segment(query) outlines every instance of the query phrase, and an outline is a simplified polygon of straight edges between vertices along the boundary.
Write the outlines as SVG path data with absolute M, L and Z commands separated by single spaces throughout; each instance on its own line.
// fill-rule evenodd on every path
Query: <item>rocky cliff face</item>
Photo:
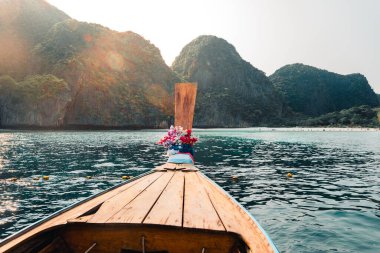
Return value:
M 65 125 L 77 126 L 82 125 L 122 127 L 158 127 L 166 122 L 172 111 L 172 86 L 178 79 L 163 60 L 158 49 L 153 45 L 140 36 L 132 32 L 120 33 L 113 31 L 98 25 L 85 23 L 72 20 L 68 20 L 57 24 L 49 32 L 43 42 L 37 45 L 36 50 L 37 57 L 44 60 L 39 63 L 43 70 L 65 79 L 71 87 L 73 101 L 69 104 L 65 119 Z
M 179 80 L 163 60 L 158 49 L 142 37 L 132 32 L 119 33 L 98 25 L 81 22 L 71 19 L 63 13 L 42 0 L 0 1 L 0 22 L 1 28 L 0 51 L 0 76 L 7 75 L 14 79 L 16 90 L 7 86 L 3 86 L 4 93 L 20 93 L 21 100 L 23 105 L 13 110 L 15 100 L 3 99 L 1 107 L 2 113 L 1 126 L 33 125 L 44 126 L 62 126 L 141 127 L 153 127 L 166 126 L 168 118 L 172 115 L 172 85 Z M 47 100 L 41 103 L 37 100 L 27 100 L 21 90 L 28 90 L 30 80 L 27 76 L 34 76 L 36 80 L 49 74 L 66 83 L 68 95 L 64 92 L 55 94 L 56 103 Z M 14 37 L 6 37 L 5 31 L 16 34 Z M 19 114 L 23 107 L 26 114 Z M 50 116 L 47 110 L 52 111 Z M 4 36 L 9 39 L 4 40 Z
M 0 126 L 13 127 L 55 127 L 60 126 L 63 122 L 66 110 L 66 106 L 71 99 L 69 87 L 65 81 L 52 75 L 37 75 L 31 76 L 20 82 L 17 82 L 12 78 L 8 76 L 0 76 Z
M 379 103 L 374 92 L 371 88 L 366 78 L 362 74 L 341 75 L 323 70 L 313 67 L 301 64 L 295 64 L 282 67 L 269 77 L 278 90 L 283 96 L 293 110 L 311 116 L 316 116 L 331 112 L 362 105 L 377 106 Z
M 283 110 L 283 104 L 280 97 L 269 80 L 264 73 L 242 59 L 234 47 L 225 40 L 212 36 L 200 36 L 185 46 L 172 65 L 172 69 L 186 80 L 198 83 L 198 87 L 197 102 L 194 121 L 195 126 L 204 127 L 213 127 L 217 126 L 228 127 L 238 127 L 253 126 L 278 120 L 282 116 Z
M 375 106 L 379 104 L 377 99 L 364 76 L 357 74 L 344 76 L 300 64 L 286 66 L 277 71 L 268 79 L 264 73 L 242 59 L 233 46 L 224 40 L 213 36 L 201 36 L 185 46 L 170 69 L 164 62 L 158 49 L 142 37 L 132 32 L 119 33 L 99 25 L 76 21 L 43 0 L 0 0 L 0 127 L 38 126 L 43 127 L 105 127 L 140 128 L 167 127 L 169 119 L 173 113 L 173 84 L 179 81 L 199 82 L 195 116 L 195 127 L 239 127 L 283 124 L 286 118 L 292 115 L 284 100 L 296 111 L 308 115 L 316 115 L 360 105 Z

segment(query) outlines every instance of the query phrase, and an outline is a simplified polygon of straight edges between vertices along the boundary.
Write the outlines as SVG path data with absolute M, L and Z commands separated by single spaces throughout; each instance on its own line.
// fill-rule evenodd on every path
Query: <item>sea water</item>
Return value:
M 196 153 L 196 165 L 208 176 L 220 185 L 235 198 L 255 217 L 270 236 L 281 252 L 315 253 L 320 252 L 380 252 L 380 131 L 330 131 L 299 129 L 212 129 L 194 131 L 200 139 L 195 147 Z M 165 151 L 155 143 L 165 133 L 161 131 L 4 131 L 0 132 L 0 240 L 60 209 L 122 182 L 122 175 L 136 176 L 166 162 Z M 49 176 L 49 180 L 42 180 L 43 175 Z M 292 173 L 294 177 L 287 177 L 288 173 Z

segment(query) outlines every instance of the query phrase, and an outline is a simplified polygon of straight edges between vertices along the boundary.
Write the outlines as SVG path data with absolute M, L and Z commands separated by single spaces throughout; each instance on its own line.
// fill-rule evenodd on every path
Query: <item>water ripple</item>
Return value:
M 304 132 L 258 131 L 257 130 L 213 130 L 197 131 L 201 142 L 196 146 L 197 166 L 240 202 L 256 217 L 271 236 L 282 252 L 380 252 L 380 137 L 380 132 Z M 62 132 L 4 132 L 0 133 L 0 239 L 57 210 L 121 182 L 121 175 L 138 175 L 164 162 L 163 150 L 154 143 L 163 133 L 159 131 Z M 41 180 L 43 175 L 49 175 L 49 181 Z M 292 178 L 287 177 L 288 172 L 294 174 Z M 232 176 L 239 178 L 232 181 Z

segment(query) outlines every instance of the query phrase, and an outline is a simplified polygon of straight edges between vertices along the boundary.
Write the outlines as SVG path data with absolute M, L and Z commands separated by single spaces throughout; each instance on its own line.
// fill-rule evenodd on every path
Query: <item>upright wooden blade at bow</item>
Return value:
M 194 114 L 196 96 L 197 88 L 197 83 L 177 83 L 175 86 L 175 126 L 181 126 L 185 129 L 192 129 Z

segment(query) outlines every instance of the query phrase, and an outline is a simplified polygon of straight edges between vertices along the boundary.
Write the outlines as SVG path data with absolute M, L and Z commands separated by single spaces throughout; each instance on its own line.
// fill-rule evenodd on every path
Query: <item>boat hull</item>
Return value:
M 0 252 L 126 252 L 169 252 L 173 253 L 188 252 L 227 252 L 278 252 L 271 240 L 254 218 L 230 196 L 191 164 L 171 164 L 167 163 L 141 176 L 78 203 L 55 214 L 0 242 Z

